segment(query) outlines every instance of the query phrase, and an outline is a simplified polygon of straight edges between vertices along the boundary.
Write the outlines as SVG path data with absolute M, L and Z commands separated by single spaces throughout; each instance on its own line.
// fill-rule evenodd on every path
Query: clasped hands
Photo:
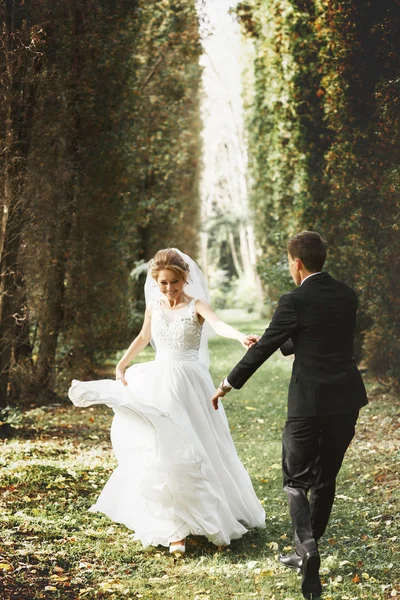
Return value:
M 245 336 L 245 338 L 242 343 L 243 346 L 248 349 L 249 348 L 253 346 L 254 344 L 258 342 L 261 336 L 260 336 L 256 334 L 249 334 Z

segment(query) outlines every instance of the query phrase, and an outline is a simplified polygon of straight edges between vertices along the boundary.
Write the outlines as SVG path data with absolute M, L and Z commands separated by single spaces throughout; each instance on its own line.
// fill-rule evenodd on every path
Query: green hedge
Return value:
M 315 229 L 329 241 L 329 259 L 326 267 L 332 274 L 354 286 L 360 297 L 360 345 L 368 365 L 374 373 L 395 387 L 400 388 L 400 235 L 399 161 L 400 157 L 400 13 L 398 5 L 389 0 L 366 2 L 359 0 L 332 1 L 324 0 L 256 0 L 239 4 L 237 11 L 245 34 L 254 41 L 253 83 L 253 100 L 248 109 L 249 144 L 251 153 L 252 197 L 262 254 L 259 268 L 266 284 L 276 277 L 283 284 L 282 263 L 287 238 L 301 229 Z M 275 285 L 276 295 L 282 291 L 284 285 Z
M 55 386 L 65 394 L 66 382 L 60 377 L 89 377 L 97 362 L 126 346 L 139 329 L 143 310 L 143 287 L 135 283 L 130 271 L 163 247 L 177 245 L 192 255 L 196 251 L 200 201 L 198 188 L 200 153 L 199 89 L 201 77 L 198 19 L 194 1 L 174 0 L 71 0 L 67 2 L 43 1 L 39 3 L 8 3 L 3 16 L 0 50 L 0 82 L 4 91 L 0 109 L 0 143 L 7 150 L 0 154 L 0 185 L 5 194 L 0 240 L 1 273 L 0 322 L 1 342 L 0 407 L 25 396 L 51 398 Z

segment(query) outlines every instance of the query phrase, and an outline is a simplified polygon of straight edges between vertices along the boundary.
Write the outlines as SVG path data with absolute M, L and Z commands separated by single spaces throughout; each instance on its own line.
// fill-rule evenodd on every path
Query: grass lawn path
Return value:
M 104 406 L 79 410 L 68 403 L 25 411 L 18 426 L 17 436 L 0 446 L 1 479 L 0 600 L 75 599 L 136 599 L 225 600 L 232 599 L 300 600 L 300 576 L 280 566 L 276 555 L 293 549 L 286 499 L 281 488 L 281 432 L 285 418 L 287 390 L 292 361 L 276 353 L 239 392 L 232 392 L 224 402 L 239 455 L 250 474 L 256 491 L 266 511 L 266 530 L 250 532 L 228 548 L 217 548 L 201 538 L 188 539 L 186 556 L 175 560 L 162 548 L 142 549 L 130 530 L 100 515 L 87 512 L 115 466 L 109 440 L 112 412 Z M 399 405 L 397 400 L 384 394 L 381 388 L 370 385 L 371 402 L 361 413 L 356 434 L 339 477 L 337 495 L 329 528 L 321 546 L 324 600 L 344 600 L 400 598 L 400 542 L 398 465 L 399 453 Z M 244 353 L 236 342 L 216 337 L 210 341 L 212 375 L 216 385 Z M 265 327 L 261 321 L 239 320 L 237 313 L 233 324 L 243 331 L 261 333 Z M 153 354 L 149 348 L 139 359 L 148 361 Z

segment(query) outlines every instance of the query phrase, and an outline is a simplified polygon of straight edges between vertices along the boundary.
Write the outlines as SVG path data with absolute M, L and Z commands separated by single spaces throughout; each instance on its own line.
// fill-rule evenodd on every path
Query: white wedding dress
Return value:
M 211 403 L 215 388 L 208 370 L 198 357 L 202 328 L 197 316 L 194 298 L 186 307 L 176 310 L 167 310 L 158 299 L 152 305 L 151 330 L 157 350 L 154 361 L 134 365 L 127 369 L 125 375 L 128 384 L 126 388 L 121 381 L 109 380 L 82 382 L 73 380 L 68 396 L 77 407 L 105 404 L 113 409 L 115 414 L 111 430 L 111 440 L 118 464 L 95 504 L 88 510 L 99 512 L 135 531 L 135 536 L 144 546 L 160 544 L 166 546 L 191 534 L 205 536 L 216 545 L 228 545 L 232 539 L 240 538 L 251 527 L 265 527 L 265 513 L 253 489 L 249 475 L 239 459 L 230 433 L 227 419 L 222 404 L 216 412 Z

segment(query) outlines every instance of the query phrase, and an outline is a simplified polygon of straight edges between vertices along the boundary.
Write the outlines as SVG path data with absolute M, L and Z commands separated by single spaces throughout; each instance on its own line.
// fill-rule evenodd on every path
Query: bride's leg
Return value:
M 185 553 L 185 537 L 184 539 L 177 541 L 171 542 L 169 546 L 169 549 L 170 553 L 174 553 L 181 554 Z

